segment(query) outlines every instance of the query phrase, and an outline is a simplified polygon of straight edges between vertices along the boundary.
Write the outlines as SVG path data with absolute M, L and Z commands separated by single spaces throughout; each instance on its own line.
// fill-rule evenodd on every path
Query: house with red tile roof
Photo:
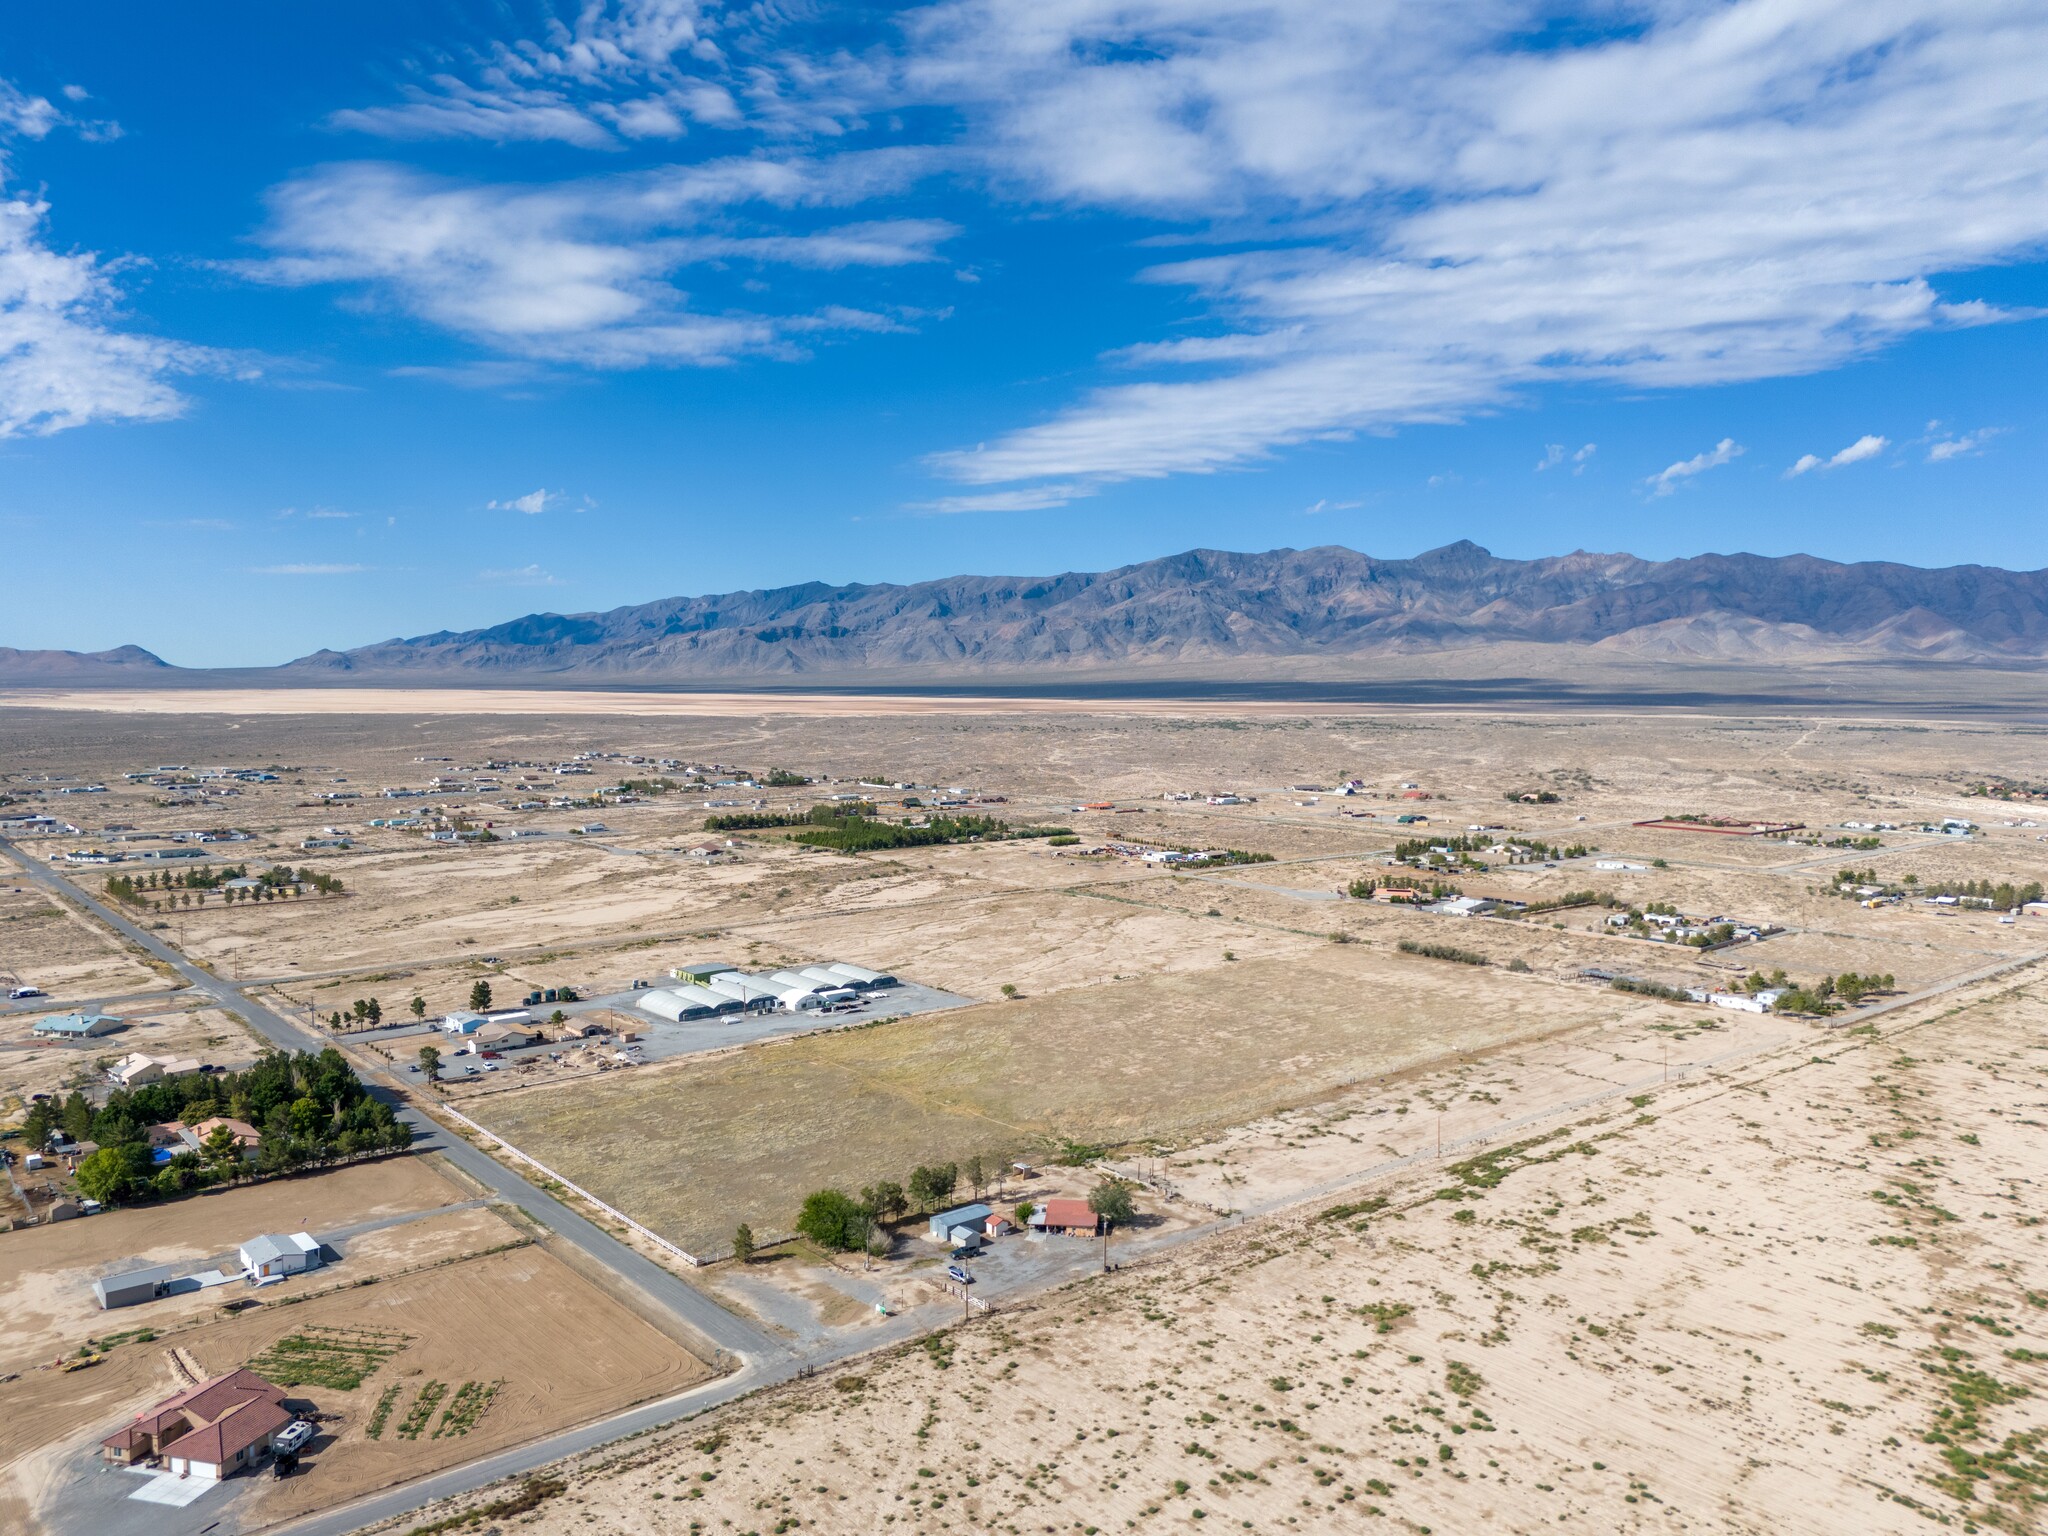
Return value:
M 270 1454 L 270 1437 L 293 1420 L 282 1390 L 246 1369 L 239 1369 L 180 1392 L 139 1413 L 133 1422 L 102 1441 L 102 1458 L 121 1465 L 160 1459 L 174 1476 L 216 1481 L 260 1462 Z
M 1100 1235 L 1101 1219 L 1090 1207 L 1086 1198 L 1052 1198 L 1031 1213 L 1031 1225 L 1048 1233 L 1090 1236 Z

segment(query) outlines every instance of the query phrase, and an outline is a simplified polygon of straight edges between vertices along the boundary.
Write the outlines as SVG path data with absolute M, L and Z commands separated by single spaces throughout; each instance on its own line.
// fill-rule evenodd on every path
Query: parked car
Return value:
M 962 1284 L 973 1284 L 973 1277 L 964 1266 L 957 1264 L 950 1264 L 947 1271 L 950 1278 Z

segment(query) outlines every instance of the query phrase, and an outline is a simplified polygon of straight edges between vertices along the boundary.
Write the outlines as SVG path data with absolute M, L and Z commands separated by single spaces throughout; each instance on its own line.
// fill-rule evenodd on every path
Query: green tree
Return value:
M 47 1099 L 35 1101 L 30 1107 L 23 1122 L 23 1133 L 28 1149 L 40 1152 L 47 1144 L 52 1133 L 59 1125 L 60 1111 Z
M 415 1020 L 423 1019 L 428 1006 L 422 996 L 414 995 L 408 1007 Z
M 908 1190 L 910 1199 L 921 1209 L 935 1209 L 950 1199 L 957 1184 L 958 1172 L 956 1165 L 949 1163 L 941 1165 L 920 1165 L 909 1175 Z
M 737 1263 L 744 1266 L 751 1263 L 756 1251 L 754 1236 L 749 1225 L 742 1222 L 736 1229 L 733 1240 L 733 1257 Z
M 369 1023 L 373 1026 L 380 1024 L 382 1016 L 381 1004 L 377 998 L 373 997 L 367 1000 L 366 1016 Z
M 1112 1178 L 1091 1191 L 1088 1197 L 1089 1208 L 1103 1223 L 1103 1265 L 1108 1268 L 1109 1236 L 1117 1225 L 1130 1223 L 1135 1213 L 1131 1185 L 1124 1180 Z
M 429 1044 L 420 1048 L 418 1055 L 420 1070 L 429 1081 L 435 1078 L 441 1065 L 441 1052 L 435 1045 Z
M 861 1190 L 861 1201 L 873 1214 L 877 1220 L 887 1222 L 901 1216 L 907 1210 L 907 1201 L 903 1187 L 894 1181 L 882 1181 Z
M 474 1012 L 485 1012 L 492 1006 L 492 990 L 488 981 L 478 979 L 470 990 L 468 1004 L 470 1010 Z
M 208 1166 L 223 1171 L 232 1170 L 241 1163 L 242 1149 L 233 1128 L 221 1124 L 209 1132 L 202 1144 L 202 1155 Z
M 982 1155 L 977 1154 L 970 1157 L 964 1166 L 964 1172 L 967 1183 L 975 1199 L 979 1200 L 989 1180 L 988 1172 Z
M 61 1114 L 61 1125 L 68 1139 L 75 1142 L 85 1139 L 90 1132 L 93 1116 L 92 1107 L 82 1093 L 75 1091 L 65 1100 Z
M 815 1192 L 806 1198 L 795 1224 L 797 1231 L 823 1247 L 842 1252 L 854 1251 L 862 1246 L 872 1228 L 872 1216 L 861 1204 L 841 1191 L 828 1189 Z
M 148 1154 L 146 1147 L 130 1144 L 102 1148 L 81 1161 L 77 1175 L 78 1187 L 87 1197 L 108 1205 L 117 1203 L 134 1190 L 138 1182 L 147 1176 Z
M 1036 1207 L 1033 1203 L 1027 1201 L 1019 1204 L 1015 1207 L 1014 1218 L 1016 1225 L 1021 1229 L 1028 1229 L 1031 1217 L 1035 1213 Z

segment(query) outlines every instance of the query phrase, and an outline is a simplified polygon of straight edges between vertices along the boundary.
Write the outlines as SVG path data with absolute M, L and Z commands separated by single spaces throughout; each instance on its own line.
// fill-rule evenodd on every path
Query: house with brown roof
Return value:
M 210 1117 L 182 1130 L 181 1135 L 186 1146 L 193 1150 L 202 1150 L 208 1138 L 218 1129 L 224 1127 L 231 1132 L 245 1159 L 255 1157 L 260 1147 L 261 1134 L 247 1122 L 228 1117 Z
M 125 1465 L 160 1459 L 173 1476 L 215 1481 L 257 1464 L 270 1455 L 270 1437 L 293 1420 L 282 1390 L 246 1369 L 239 1369 L 180 1392 L 137 1415 L 134 1421 L 101 1442 L 103 1459 Z
M 1100 1235 L 1101 1219 L 1090 1207 L 1086 1198 L 1053 1198 L 1046 1201 L 1032 1213 L 1030 1220 L 1033 1227 L 1048 1233 L 1088 1236 Z

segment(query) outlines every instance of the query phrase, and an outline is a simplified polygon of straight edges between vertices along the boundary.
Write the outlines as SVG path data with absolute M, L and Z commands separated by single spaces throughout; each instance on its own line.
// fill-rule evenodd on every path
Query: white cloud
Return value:
M 1746 451 L 1731 438 L 1724 438 L 1713 448 L 1672 464 L 1644 482 L 1654 496 L 1668 495 L 1685 481 L 1712 469 L 1726 465 Z
M 347 563 L 287 563 L 275 565 L 251 568 L 253 574 L 280 576 L 332 576 L 356 574 L 373 569 L 366 565 Z
M 1980 454 L 1988 440 L 1998 435 L 2002 429 L 1986 428 L 1937 440 L 1928 445 L 1927 462 L 1937 463 L 1960 457 Z
M 565 585 L 562 581 L 545 570 L 536 563 L 513 569 L 489 569 L 478 572 L 477 581 L 489 585 L 524 587 L 544 587 Z
M 544 511 L 551 501 L 559 501 L 564 492 L 549 493 L 544 487 L 517 497 L 504 500 L 491 500 L 487 502 L 487 509 L 515 511 L 529 515 L 536 515 Z
M 1034 511 L 1059 507 L 1097 493 L 1097 487 L 1083 483 L 1065 483 L 968 494 L 911 504 L 908 510 L 934 514 Z
M 1865 434 L 1849 445 L 1826 459 L 1811 453 L 1802 455 L 1784 474 L 1787 479 L 1799 477 L 1810 472 L 1838 469 L 1877 456 L 1889 445 L 1889 440 L 1881 435 Z
M 1544 456 L 1535 466 L 1535 471 L 1539 473 L 1563 465 L 1568 459 L 1573 466 L 1573 475 L 1582 474 L 1586 465 L 1597 452 L 1597 445 L 1588 443 L 1568 455 L 1562 444 L 1547 444 Z
M 238 267 L 254 279 L 282 285 L 347 284 L 430 323 L 521 359 L 609 369 L 726 362 L 749 354 L 795 355 L 797 337 L 897 327 L 901 323 L 845 305 L 781 315 L 696 309 L 675 278 L 690 263 L 739 259 L 823 269 L 929 262 L 955 227 L 929 219 L 881 220 L 802 231 L 735 232 L 725 227 L 745 209 L 777 215 L 843 206 L 906 184 L 925 164 L 919 155 L 878 151 L 841 154 L 829 161 L 738 159 L 537 186 L 491 186 L 440 181 L 399 166 L 363 163 L 325 167 L 272 190 L 270 223 L 261 238 L 277 254 Z
M 587 148 L 616 148 L 629 141 L 681 139 L 693 125 L 733 128 L 744 117 L 733 92 L 744 85 L 711 36 L 716 21 L 694 0 L 583 0 L 573 25 L 550 19 L 540 38 L 502 42 L 457 62 L 455 69 L 421 74 L 401 87 L 399 103 L 338 111 L 329 120 L 333 127 L 395 138 L 470 138 L 495 142 L 554 141 Z
M 1453 8 L 1319 0 L 949 0 L 911 15 L 902 89 L 959 107 L 996 185 L 1024 198 L 1166 220 L 1224 249 L 1151 268 L 1144 280 L 1185 290 L 1210 320 L 1205 332 L 1122 353 L 1113 361 L 1151 376 L 1099 388 L 1053 416 L 973 451 L 937 455 L 935 469 L 970 484 L 1201 472 L 1254 462 L 1287 445 L 1408 423 L 1456 421 L 1546 384 L 1688 387 L 1803 374 L 1834 367 L 1921 331 L 2013 317 L 1973 300 L 1949 301 L 1956 273 L 2024 256 L 2048 237 L 2048 11 L 2022 0 L 1676 1 L 1608 13 L 1616 33 L 1581 46 L 1527 48 L 1553 8 L 1516 0 Z
M 88 252 L 54 250 L 45 239 L 49 203 L 37 196 L 0 190 L 0 438 L 49 434 L 99 421 L 160 421 L 180 415 L 186 403 L 170 380 L 182 373 L 223 365 L 220 354 L 119 328 L 122 293 L 113 278 L 118 266 Z M 96 126 L 76 124 L 47 101 L 0 79 L 0 146 L 14 139 L 40 140 L 62 124 L 86 131 Z M 10 169 L 7 152 L 0 148 L 0 187 Z

